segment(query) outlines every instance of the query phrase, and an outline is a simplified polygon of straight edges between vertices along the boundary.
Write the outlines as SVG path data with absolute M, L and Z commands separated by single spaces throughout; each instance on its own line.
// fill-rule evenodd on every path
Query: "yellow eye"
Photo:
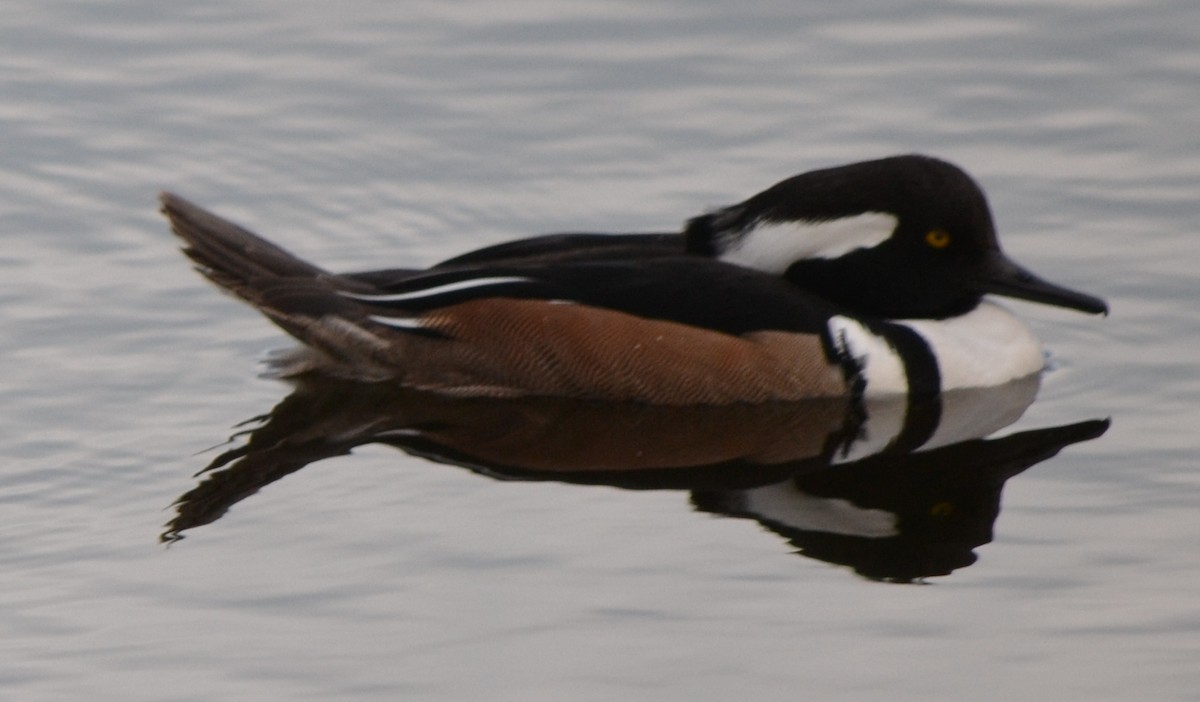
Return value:
M 949 233 L 941 229 L 931 229 L 925 235 L 924 240 L 927 245 L 935 249 L 945 249 L 951 242 L 951 237 Z
M 932 506 L 929 511 L 930 515 L 934 517 L 943 518 L 953 515 L 955 511 L 955 507 L 953 503 L 948 501 L 942 501 Z

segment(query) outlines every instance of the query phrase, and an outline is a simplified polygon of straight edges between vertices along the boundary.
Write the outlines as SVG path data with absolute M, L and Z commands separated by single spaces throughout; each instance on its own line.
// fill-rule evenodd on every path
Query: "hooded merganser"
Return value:
M 965 172 L 944 161 L 913 154 L 813 171 L 787 179 L 741 203 L 690 220 L 682 234 L 564 234 L 526 239 L 477 250 L 423 270 L 393 269 L 339 275 L 327 272 L 169 192 L 162 195 L 163 210 L 199 270 L 213 282 L 247 301 L 306 346 L 276 361 L 279 376 L 315 373 L 367 381 L 390 381 L 421 389 L 466 396 L 558 396 L 672 405 L 754 402 L 840 396 L 934 396 L 947 389 L 997 385 L 1042 371 L 1045 355 L 1029 327 L 984 295 L 994 293 L 1097 314 L 1108 312 L 1103 300 L 1043 281 L 1003 256 L 983 192 Z

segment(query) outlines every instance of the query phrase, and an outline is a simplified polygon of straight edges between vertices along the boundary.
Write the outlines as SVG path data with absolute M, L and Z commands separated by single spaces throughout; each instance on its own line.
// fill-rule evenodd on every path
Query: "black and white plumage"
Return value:
M 675 405 L 756 402 L 850 395 L 934 394 L 948 388 L 997 384 L 1041 370 L 1042 349 L 1025 324 L 982 297 L 990 291 L 1099 314 L 1107 309 L 1101 300 L 1041 281 L 1002 256 L 983 193 L 964 172 L 945 162 L 918 156 L 903 156 L 812 172 L 793 177 L 737 205 L 693 219 L 682 234 L 571 234 L 537 237 L 480 249 L 425 270 L 393 269 L 346 274 L 331 274 L 173 194 L 162 195 L 163 208 L 187 253 L 210 280 L 250 303 L 306 346 L 281 364 L 283 374 L 314 372 L 371 381 L 389 381 L 450 394 L 491 396 L 544 395 Z

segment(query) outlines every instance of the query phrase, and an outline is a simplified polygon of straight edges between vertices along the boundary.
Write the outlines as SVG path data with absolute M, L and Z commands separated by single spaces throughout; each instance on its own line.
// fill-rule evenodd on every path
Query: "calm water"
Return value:
M 339 3 L 317 8 L 263 1 L 57 3 L 13 1 L 0 21 L 0 299 L 4 467 L 0 471 L 1 685 L 6 699 L 192 700 L 341 699 L 505 700 L 944 699 L 1194 699 L 1200 684 L 1200 450 L 1199 249 L 1194 231 L 1200 185 L 1200 6 L 1191 1 L 843 3 Z M 335 269 L 430 263 L 475 246 L 542 231 L 666 229 L 709 207 L 728 204 L 800 170 L 906 151 L 932 152 L 968 167 L 987 188 L 1009 253 L 1051 279 L 1107 297 L 1113 312 L 1106 320 L 1016 303 L 1054 354 L 1037 400 L 1005 436 L 1111 417 L 1111 428 L 1087 423 L 1059 454 L 979 493 L 982 519 L 949 574 L 906 585 L 879 583 L 827 552 L 834 533 L 748 518 L 748 505 L 773 505 L 770 491 L 622 484 L 620 480 L 498 480 L 373 444 L 281 477 L 168 548 L 158 542 L 176 499 L 202 483 L 192 475 L 239 442 L 205 451 L 288 396 L 291 387 L 256 377 L 256 358 L 287 340 L 253 312 L 216 293 L 188 268 L 156 211 L 155 192 L 168 187 L 213 207 Z

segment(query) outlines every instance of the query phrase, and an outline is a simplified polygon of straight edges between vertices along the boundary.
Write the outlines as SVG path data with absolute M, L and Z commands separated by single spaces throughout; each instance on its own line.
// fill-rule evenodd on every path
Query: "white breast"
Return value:
M 1044 367 L 1045 359 L 1042 346 L 1028 326 L 999 304 L 985 301 L 969 313 L 945 320 L 899 320 L 892 323 L 913 329 L 927 344 L 938 363 L 942 392 L 956 389 L 992 387 L 1037 373 Z M 835 316 L 828 323 L 831 338 L 840 351 L 854 359 L 860 368 L 865 382 L 864 395 L 868 397 L 883 397 L 907 394 L 909 387 L 903 361 L 887 339 L 874 333 L 852 318 Z
M 965 388 L 992 387 L 1040 372 L 1046 363 L 1042 345 L 1027 325 L 1002 306 L 994 302 L 984 301 L 970 313 L 946 320 L 914 320 L 898 322 L 917 332 L 929 345 L 938 363 L 943 391 Z

